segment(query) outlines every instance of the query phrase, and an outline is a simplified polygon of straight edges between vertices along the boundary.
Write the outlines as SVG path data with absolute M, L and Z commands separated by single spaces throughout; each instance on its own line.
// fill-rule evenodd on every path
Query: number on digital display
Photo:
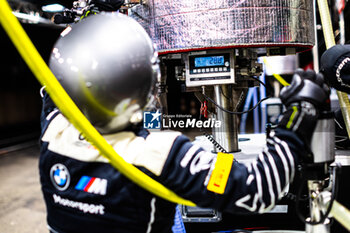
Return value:
M 196 57 L 194 60 L 195 64 L 195 67 L 199 67 L 216 66 L 220 66 L 224 65 L 224 56 L 212 56 L 208 57 Z

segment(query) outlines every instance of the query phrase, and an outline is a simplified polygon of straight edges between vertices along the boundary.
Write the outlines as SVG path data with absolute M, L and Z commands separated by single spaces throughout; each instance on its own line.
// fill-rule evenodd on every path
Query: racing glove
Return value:
M 285 128 L 294 132 L 303 140 L 309 151 L 311 138 L 316 125 L 319 113 L 322 110 L 328 110 L 329 104 L 326 100 L 329 100 L 329 88 L 324 82 L 322 74 L 317 74 L 312 70 L 304 71 L 298 68 L 293 77 L 292 82 L 290 85 L 283 88 L 280 93 L 280 98 L 282 102 L 286 107 L 286 111 L 283 115 L 282 119 L 279 124 L 280 127 Z
M 345 92 L 350 94 L 350 45 L 335 45 L 329 49 L 325 51 L 325 52 L 321 57 L 321 72 L 324 74 L 325 80 L 329 85 L 337 90 Z

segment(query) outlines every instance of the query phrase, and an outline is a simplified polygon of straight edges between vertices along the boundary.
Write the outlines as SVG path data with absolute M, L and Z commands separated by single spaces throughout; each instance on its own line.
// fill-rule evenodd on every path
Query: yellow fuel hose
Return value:
M 278 74 L 274 73 L 272 74 L 275 78 L 281 85 L 286 86 L 291 85 L 284 79 L 283 78 L 283 77 Z M 266 58 L 263 58 L 263 61 L 266 66 L 270 68 L 272 68 L 269 64 Z
M 328 2 L 327 0 L 317 0 L 320 15 L 323 31 L 325 41 L 327 49 L 328 49 L 335 45 L 335 41 L 333 31 L 330 15 L 329 11 Z M 344 120 L 349 138 L 350 138 L 350 103 L 347 94 L 343 92 L 337 91 L 337 95 L 339 100 L 339 102 Z
M 118 171 L 143 188 L 152 193 L 169 201 L 190 206 L 196 206 L 193 202 L 184 199 L 176 195 L 176 194 L 148 176 L 132 165 L 128 163 L 121 157 L 115 151 L 85 117 L 77 107 L 68 95 L 54 76 L 36 49 L 20 24 L 16 18 L 12 13 L 11 9 L 6 0 L 0 0 L 0 22 L 22 57 L 38 80 L 43 86 L 46 86 L 46 90 L 56 105 L 60 110 L 79 131 L 82 132 L 86 139 L 98 149 L 102 155 L 106 157 L 109 161 Z

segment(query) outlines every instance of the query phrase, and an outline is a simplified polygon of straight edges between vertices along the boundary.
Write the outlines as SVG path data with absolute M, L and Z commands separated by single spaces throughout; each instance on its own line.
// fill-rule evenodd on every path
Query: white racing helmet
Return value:
M 90 16 L 62 32 L 60 37 L 54 46 L 50 59 L 50 68 L 63 87 L 79 108 L 96 128 L 102 133 L 112 133 L 123 129 L 132 123 L 142 121 L 142 110 L 154 95 L 156 81 L 160 74 L 157 55 L 152 42 L 145 30 L 133 19 L 119 13 L 102 13 L 97 15 Z

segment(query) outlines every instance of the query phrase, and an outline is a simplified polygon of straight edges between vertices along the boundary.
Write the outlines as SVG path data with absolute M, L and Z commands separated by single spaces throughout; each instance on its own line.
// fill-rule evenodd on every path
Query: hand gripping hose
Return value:
M 41 57 L 18 21 L 12 13 L 11 9 L 6 0 L 0 0 L 0 23 L 3 27 L 28 66 L 41 84 L 41 85 L 46 86 L 46 90 L 56 105 L 75 127 L 86 137 L 88 141 L 96 147 L 104 157 L 106 157 L 109 161 L 118 171 L 143 188 L 152 193 L 169 201 L 190 206 L 195 206 L 195 204 L 178 196 L 173 192 L 151 178 L 132 165 L 124 161 L 116 152 L 90 123 L 77 107 L 62 87 Z

